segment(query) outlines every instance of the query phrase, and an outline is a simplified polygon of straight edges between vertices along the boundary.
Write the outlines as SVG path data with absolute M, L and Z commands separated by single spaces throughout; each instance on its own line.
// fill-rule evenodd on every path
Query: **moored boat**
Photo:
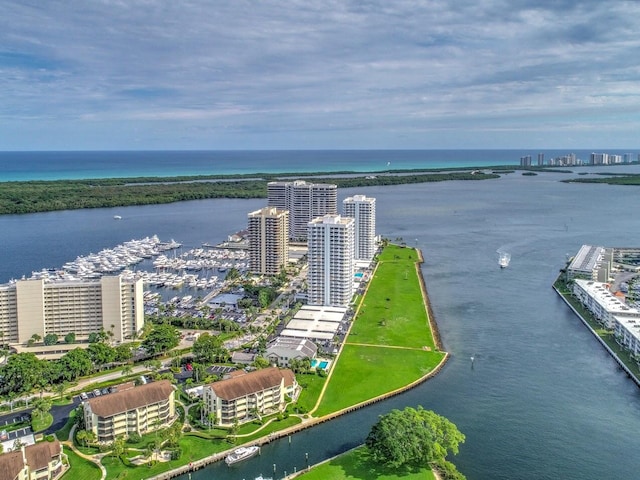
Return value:
M 235 450 L 226 457 L 225 461 L 228 465 L 232 465 L 238 462 L 245 460 L 254 456 L 260 451 L 260 447 L 255 445 L 247 447 L 241 447 Z

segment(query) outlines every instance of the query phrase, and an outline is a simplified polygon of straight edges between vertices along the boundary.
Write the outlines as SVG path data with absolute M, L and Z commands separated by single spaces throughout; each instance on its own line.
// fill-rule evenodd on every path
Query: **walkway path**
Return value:
M 99 456 L 93 455 L 87 455 L 78 450 L 73 443 L 73 440 L 77 426 L 78 425 L 73 425 L 69 433 L 69 440 L 63 441 L 61 443 L 66 446 L 70 448 L 74 453 L 83 458 L 95 464 L 100 468 L 101 472 L 101 480 L 105 480 L 107 475 L 106 469 L 99 460 L 106 454 L 100 454 Z

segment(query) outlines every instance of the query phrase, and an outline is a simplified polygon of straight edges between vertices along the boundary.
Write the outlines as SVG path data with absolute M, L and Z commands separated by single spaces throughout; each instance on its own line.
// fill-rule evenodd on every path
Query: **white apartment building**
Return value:
M 350 217 L 343 217 L 339 215 L 326 215 L 315 219 L 308 223 L 308 274 L 307 278 L 308 290 L 308 304 L 313 305 L 321 305 L 345 307 L 350 304 L 353 294 L 355 220 Z
M 376 221 L 376 199 L 360 195 L 354 195 L 343 200 L 343 216 L 354 218 L 355 222 L 354 231 L 354 260 L 371 261 L 376 251 L 375 235 Z
M 42 338 L 48 334 L 55 334 L 62 338 L 69 333 L 75 333 L 78 340 L 85 340 L 90 334 L 103 329 L 108 332 L 113 332 L 113 340 L 120 341 L 131 338 L 142 328 L 144 322 L 143 285 L 142 280 L 132 282 L 126 281 L 120 276 L 105 276 L 98 280 L 58 281 L 46 281 L 42 279 L 19 280 L 8 284 L 0 285 L 0 330 L 3 340 L 10 344 L 25 344 L 35 333 Z
M 266 207 L 248 214 L 249 250 L 249 261 L 250 271 L 255 274 L 272 275 L 277 275 L 288 262 L 289 211 L 275 207 Z
M 289 211 L 289 239 L 304 241 L 307 237 L 307 224 L 313 219 L 320 216 L 337 214 L 337 186 L 333 184 L 310 183 L 298 180 L 291 182 L 268 182 L 268 205 Z
M 615 329 L 616 317 L 640 318 L 640 311 L 627 305 L 617 297 L 609 291 L 609 286 L 605 283 L 581 279 L 574 279 L 573 293 L 581 302 L 606 328 Z

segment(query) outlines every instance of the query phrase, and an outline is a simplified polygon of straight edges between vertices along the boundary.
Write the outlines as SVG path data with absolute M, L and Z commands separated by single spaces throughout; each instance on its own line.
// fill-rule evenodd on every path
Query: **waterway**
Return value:
M 306 466 L 305 453 L 313 464 L 363 442 L 376 418 L 393 408 L 421 405 L 451 419 L 467 437 L 458 455 L 452 459 L 469 480 L 498 479 L 634 479 L 640 470 L 640 392 L 550 288 L 567 256 L 575 254 L 583 243 L 611 246 L 638 246 L 640 195 L 636 187 L 559 183 L 569 174 L 547 173 L 529 177 L 515 172 L 495 181 L 458 182 L 340 190 L 340 198 L 359 192 L 377 198 L 377 231 L 392 240 L 398 237 L 422 249 L 425 260 L 423 272 L 444 345 L 453 356 L 440 375 L 409 392 L 348 415 L 264 447 L 261 455 L 230 468 L 221 463 L 192 474 L 192 479 L 251 479 L 260 474 L 277 478 Z M 223 240 L 227 234 L 245 227 L 246 213 L 262 206 L 263 200 L 210 200 L 166 205 L 49 213 L 0 217 L 0 282 L 43 267 L 58 266 L 78 256 L 134 238 L 157 234 L 164 240 L 174 238 L 188 246 Z M 497 249 L 511 253 L 511 263 L 507 269 L 499 269 Z M 116 212 L 124 219 L 113 221 Z

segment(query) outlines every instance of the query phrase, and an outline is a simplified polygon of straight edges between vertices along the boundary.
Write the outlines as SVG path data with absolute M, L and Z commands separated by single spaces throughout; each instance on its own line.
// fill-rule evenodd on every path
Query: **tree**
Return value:
M 204 333 L 195 340 L 192 351 L 196 361 L 207 364 L 211 364 L 227 357 L 229 352 L 223 346 L 223 342 L 219 337 L 205 333 Z
M 252 365 L 258 369 L 261 369 L 266 368 L 270 366 L 270 364 L 269 360 L 263 357 L 260 356 L 256 357 Z
M 71 332 L 66 335 L 65 335 L 64 339 L 65 343 L 70 344 L 71 344 L 75 343 L 76 339 L 76 334 L 73 332 Z
M 451 421 L 431 411 L 425 410 L 420 406 L 416 409 L 407 407 L 402 411 L 394 409 L 389 413 L 380 417 L 379 421 L 373 426 L 366 440 L 366 445 L 371 453 L 374 460 L 395 468 L 403 466 L 425 466 L 429 464 L 443 464 L 448 453 L 458 454 L 458 444 L 465 442 L 465 437 Z
M 67 380 L 74 380 L 79 377 L 87 375 L 91 373 L 93 368 L 92 362 L 86 350 L 79 348 L 70 351 L 58 360 L 61 370 L 63 378 Z
M 39 360 L 33 353 L 18 353 L 9 357 L 6 364 L 0 370 L 0 375 L 3 379 L 0 383 L 0 393 L 7 393 L 14 392 L 17 394 L 21 394 L 29 392 L 35 388 L 42 376 L 43 366 L 43 361 Z
M 131 344 L 120 344 L 114 348 L 114 361 L 119 362 L 127 362 L 132 359 L 133 354 L 132 353 Z
M 103 365 L 110 363 L 115 359 L 115 353 L 114 349 L 105 343 L 100 342 L 98 343 L 91 343 L 87 349 L 87 352 L 92 362 L 96 368 L 100 370 Z
M 176 328 L 168 324 L 155 325 L 151 332 L 150 332 L 142 343 L 142 345 L 151 356 L 156 355 L 167 351 L 177 346 L 180 338 L 179 333 Z
M 50 333 L 44 336 L 44 343 L 46 346 L 55 345 L 58 341 L 58 335 L 53 333 Z

